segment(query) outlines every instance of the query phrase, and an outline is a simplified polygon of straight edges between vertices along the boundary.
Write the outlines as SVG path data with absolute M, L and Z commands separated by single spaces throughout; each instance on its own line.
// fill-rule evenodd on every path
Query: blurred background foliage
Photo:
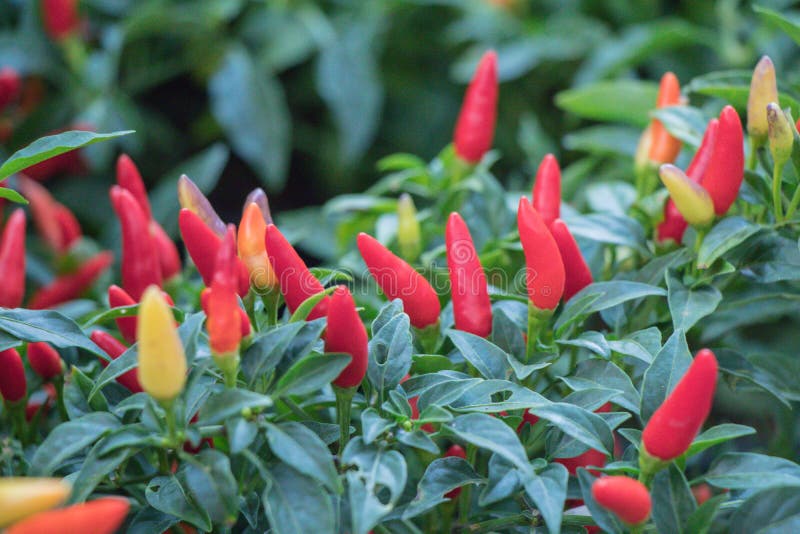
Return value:
M 85 25 L 80 37 L 54 44 L 43 31 L 39 1 L 7 0 L 0 3 L 0 66 L 12 66 L 25 76 L 25 112 L 2 119 L 13 126 L 0 157 L 51 131 L 84 124 L 98 131 L 135 129 L 137 134 L 86 149 L 87 170 L 80 176 L 55 176 L 47 186 L 107 243 L 114 239 L 107 190 L 113 179 L 113 160 L 121 150 L 131 154 L 154 192 L 154 211 L 170 233 L 177 233 L 175 183 L 180 173 L 189 174 L 210 196 L 224 218 L 237 221 L 245 192 L 261 184 L 269 193 L 274 213 L 297 238 L 320 228 L 319 210 L 308 210 L 336 194 L 361 191 L 380 178 L 374 162 L 397 151 L 415 154 L 427 161 L 449 143 L 464 89 L 480 54 L 491 46 L 498 51 L 501 91 L 495 147 L 503 157 L 493 167 L 494 174 L 513 189 L 527 189 L 539 161 L 546 152 L 556 153 L 565 168 L 565 194 L 570 199 L 587 178 L 593 182 L 630 177 L 632 151 L 655 100 L 656 82 L 665 70 L 674 70 L 694 102 L 694 95 L 721 96 L 713 78 L 695 78 L 711 71 L 727 71 L 723 90 L 730 101 L 738 79 L 745 97 L 751 68 L 763 52 L 774 59 L 783 84 L 791 88 L 797 83 L 798 58 L 794 42 L 779 30 L 768 9 L 793 18 L 792 1 L 760 0 L 759 8 L 734 0 L 713 2 L 637 0 L 426 0 L 81 0 Z M 329 261 L 342 247 L 317 246 L 307 252 Z

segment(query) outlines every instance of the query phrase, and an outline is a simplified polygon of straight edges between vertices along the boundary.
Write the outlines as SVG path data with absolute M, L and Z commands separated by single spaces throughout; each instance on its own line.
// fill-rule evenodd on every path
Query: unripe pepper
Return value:
M 774 165 L 781 168 L 789 159 L 791 155 L 794 141 L 794 129 L 792 123 L 778 104 L 772 102 L 767 105 L 766 110 L 768 129 L 769 148 L 773 157 Z
M 55 41 L 61 41 L 74 34 L 80 29 L 81 21 L 78 11 L 78 0 L 42 0 L 42 12 L 44 27 L 48 35 Z
M 215 359 L 231 357 L 238 357 L 239 348 L 242 330 L 240 309 L 236 292 L 238 281 L 238 265 L 236 257 L 235 231 L 233 225 L 229 225 L 229 229 L 224 238 L 218 251 L 215 264 L 215 272 L 207 299 L 207 327 L 209 334 L 209 344 Z
M 34 293 L 28 305 L 29 309 L 45 309 L 52 308 L 80 297 L 113 262 L 113 255 L 107 251 L 99 253 L 87 260 L 73 273 L 59 276 L 47 286 L 41 288 Z
M 178 197 L 181 207 L 192 212 L 200 218 L 210 230 L 220 238 L 223 237 L 226 231 L 226 226 L 207 199 L 193 181 L 183 174 L 179 179 L 178 184 Z
M 122 260 L 121 264 L 123 287 L 134 299 L 140 299 L 145 289 L 151 285 L 161 286 L 162 280 L 160 263 L 158 258 L 154 240 L 149 230 L 149 221 L 144 210 L 140 206 L 133 194 L 119 186 L 113 186 L 110 191 L 111 200 L 115 211 L 120 221 L 122 234 Z
M 715 216 L 713 202 L 708 192 L 699 184 L 689 178 L 677 167 L 671 164 L 663 164 L 659 169 L 659 176 L 669 192 L 670 196 L 681 215 L 689 224 L 697 226 L 705 226 L 711 223 Z
M 205 223 L 201 217 L 189 209 L 183 208 L 179 214 L 179 227 L 186 248 L 206 286 L 210 286 L 215 270 L 216 255 L 222 242 L 221 238 Z M 241 261 L 237 260 L 239 275 L 238 295 L 243 296 L 248 293 L 250 285 L 249 274 L 245 265 Z
M 251 203 L 255 203 L 261 212 L 265 224 L 272 224 L 273 221 L 269 204 L 268 198 L 265 192 L 262 188 L 256 188 L 250 192 L 246 198 L 243 208 L 243 214 Z
M 417 216 L 417 211 L 412 198 L 407 193 L 403 193 L 398 199 L 397 204 L 398 227 L 397 234 L 398 246 L 402 257 L 408 261 L 414 261 L 418 258 L 421 251 L 421 233 L 420 226 Z
M 332 383 L 341 388 L 355 388 L 360 385 L 366 373 L 368 364 L 368 339 L 366 330 L 360 318 L 350 291 L 346 286 L 338 286 L 332 294 L 328 308 L 325 341 L 325 352 L 350 354 L 352 358 L 350 362 L 342 371 Z
M 96 330 L 90 336 L 91 340 L 107 354 L 112 360 L 116 359 L 124 353 L 128 348 L 110 334 L 104 331 Z M 138 393 L 144 391 L 139 382 L 136 369 L 132 369 L 116 378 L 117 382 L 124 386 L 133 393 Z M 108 362 L 101 358 L 100 361 L 103 367 L 107 366 Z
M 498 91 L 497 68 L 497 57 L 495 51 L 489 51 L 484 54 L 479 63 L 472 80 L 468 86 L 456 125 L 454 137 L 455 153 L 465 161 L 473 164 L 479 162 L 483 156 L 491 147 L 495 128 Z
M 627 525 L 638 525 L 647 521 L 651 513 L 652 503 L 650 495 L 644 484 L 632 478 L 625 476 L 606 476 L 595 480 L 592 486 L 592 496 L 599 505 L 615 514 Z
M 63 373 L 64 369 L 64 364 L 59 354 L 52 346 L 45 342 L 28 343 L 27 354 L 28 361 L 32 369 L 45 381 L 49 381 Z
M 716 215 L 724 215 L 736 199 L 744 176 L 744 158 L 743 135 L 741 121 L 734 108 L 726 105 L 719 117 L 719 124 L 713 151 L 705 173 L 700 184 L 708 191 L 714 203 Z
M 238 236 L 237 243 L 239 256 L 249 272 L 250 284 L 258 291 L 264 291 L 269 290 L 277 286 L 278 282 L 267 255 L 265 244 L 265 238 L 267 222 L 264 218 L 261 210 L 256 202 L 252 202 L 245 207 L 238 229 Z
M 8 526 L 29 516 L 49 509 L 59 505 L 67 499 L 71 490 L 70 484 L 59 478 L 8 477 L 2 477 L 0 481 L 0 528 Z
M 526 198 L 522 197 L 519 203 L 517 218 L 520 238 L 526 261 L 526 283 L 529 299 L 538 310 L 552 310 L 556 308 L 564 292 L 565 280 L 564 265 L 556 242 L 542 218 Z
M 766 109 L 769 103 L 778 102 L 778 93 L 775 68 L 773 63 L 767 55 L 761 57 L 752 74 L 747 106 L 747 131 L 756 146 L 760 146 L 766 141 L 768 133 L 768 125 Z
M 550 226 L 550 230 L 553 237 L 557 244 L 562 260 L 564 266 L 565 276 L 563 299 L 566 301 L 570 300 L 574 295 L 585 287 L 593 283 L 593 276 L 574 238 L 565 223 L 560 219 L 555 219 Z
M 482 337 L 488 336 L 492 328 L 492 308 L 485 274 L 468 228 L 462 217 L 454 211 L 449 217 L 446 228 L 445 238 L 447 254 L 447 260 L 450 276 L 454 319 L 456 329 Z
M 560 217 L 561 189 L 561 171 L 557 160 L 553 154 L 547 154 L 543 159 L 539 166 L 537 171 L 533 188 L 533 206 L 541 216 L 547 226 L 550 227 L 553 221 Z
M 158 286 L 152 285 L 145 290 L 140 304 L 137 334 L 138 346 L 138 379 L 144 390 L 157 401 L 166 404 L 171 403 L 182 391 L 186 381 L 187 365 L 184 349 L 176 329 L 172 313 Z
M 13 348 L 0 351 L 0 394 L 6 401 L 14 403 L 22 400 L 26 396 L 27 390 L 27 384 L 22 360 L 18 351 Z
M 20 306 L 24 297 L 25 285 L 25 233 L 26 221 L 24 211 L 18 207 L 9 218 L 4 228 L 0 240 L 0 273 L 2 273 L 2 283 L 0 283 L 0 306 L 10 308 L 16 308 Z
M 703 424 L 711 409 L 717 378 L 718 364 L 713 352 L 704 348 L 697 355 L 687 371 L 666 399 L 654 413 L 646 425 L 642 437 L 642 448 L 647 455 L 662 461 L 669 461 L 683 454 L 687 450 Z
M 104 497 L 93 501 L 77 504 L 64 508 L 42 512 L 21 521 L 6 529 L 5 534 L 77 533 L 84 534 L 112 534 L 117 531 L 127 515 L 130 507 L 129 501 L 121 497 Z
M 275 225 L 269 224 L 266 229 L 265 240 L 265 246 L 270 263 L 277 278 L 287 307 L 292 314 L 307 298 L 324 291 L 324 287 L 311 273 L 304 262 L 296 251 L 289 243 Z M 325 296 L 311 311 L 308 316 L 308 320 L 312 320 L 326 316 L 329 304 L 329 298 Z
M 409 317 L 411 325 L 419 329 L 423 329 L 438 322 L 441 309 L 438 296 L 428 281 L 410 265 L 395 255 L 374 238 L 364 233 L 360 233 L 357 238 L 357 245 L 361 255 L 370 273 L 389 300 L 400 299 L 403 303 L 405 312 Z
M 670 163 L 675 160 L 681 148 L 681 141 L 672 136 L 658 119 L 652 119 L 651 124 L 651 141 L 649 153 L 649 158 L 652 162 L 659 163 Z M 657 100 L 656 107 L 660 108 L 679 105 L 681 102 L 679 81 L 675 75 L 671 72 L 666 72 L 661 79 Z
M 452 444 L 447 450 L 444 457 L 455 457 L 460 458 L 466 460 L 466 452 L 461 446 L 457 444 Z M 461 492 L 461 488 L 459 487 L 449 492 L 444 495 L 446 498 L 453 499 L 457 498 Z
M 2 111 L 11 103 L 19 97 L 21 84 L 19 75 L 16 70 L 10 67 L 5 67 L 0 70 L 0 111 Z

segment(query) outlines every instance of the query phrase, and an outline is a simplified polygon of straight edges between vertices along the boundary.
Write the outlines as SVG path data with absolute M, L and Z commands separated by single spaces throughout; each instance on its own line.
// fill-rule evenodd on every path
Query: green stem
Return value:
M 695 240 L 693 246 L 694 262 L 692 266 L 691 274 L 696 277 L 699 275 L 700 268 L 699 263 L 699 252 L 708 229 L 704 227 L 695 227 L 696 233 Z
M 800 186 L 799 184 L 794 193 L 786 213 L 785 216 L 785 220 L 791 220 L 792 217 L 800 204 Z
M 748 157 L 746 168 L 751 171 L 755 169 L 758 159 L 758 151 L 760 144 L 752 137 L 750 137 L 750 151 Z
M 472 485 L 469 484 L 463 487 L 461 494 L 459 497 L 459 522 L 462 524 L 466 524 L 469 518 L 469 514 L 471 505 L 471 499 Z M 477 458 L 477 447 L 471 443 L 467 444 L 466 455 L 467 456 L 466 461 L 474 468 Z
M 249 319 L 253 329 L 257 329 L 258 325 L 255 319 L 255 299 L 256 295 L 252 287 L 251 287 L 247 294 L 243 299 L 244 308 Z
M 53 382 L 56 392 L 56 401 L 59 414 L 63 421 L 68 421 L 69 419 L 64 400 L 64 379 L 63 374 L 62 376 L 56 377 Z
M 278 312 L 282 295 L 277 288 L 270 288 L 265 294 L 261 296 L 267 320 L 267 326 L 273 326 L 278 324 Z
M 12 427 L 13 433 L 19 440 L 24 447 L 27 443 L 28 439 L 26 431 L 27 423 L 25 417 L 25 399 L 14 403 L 6 401 L 5 404 L 6 411 L 10 414 L 12 421 Z
M 782 166 L 776 164 L 773 168 L 772 193 L 773 201 L 773 207 L 775 215 L 775 221 L 778 223 L 782 222 L 783 218 L 782 187 L 781 189 L 782 181 Z
M 171 449 L 179 446 L 177 434 L 177 429 L 174 408 L 174 402 L 170 402 L 168 403 L 163 403 L 162 406 L 165 411 L 165 419 L 167 427 L 167 435 L 168 445 Z
M 544 310 L 537 308 L 533 302 L 529 300 L 528 307 L 528 323 L 526 349 L 526 363 L 531 363 L 536 352 L 536 348 L 544 325 L 552 314 L 552 310 Z
M 336 404 L 337 418 L 340 429 L 340 436 L 338 454 L 341 456 L 349 440 L 350 434 L 350 417 L 353 397 L 357 388 L 342 388 L 334 386 L 336 398 Z

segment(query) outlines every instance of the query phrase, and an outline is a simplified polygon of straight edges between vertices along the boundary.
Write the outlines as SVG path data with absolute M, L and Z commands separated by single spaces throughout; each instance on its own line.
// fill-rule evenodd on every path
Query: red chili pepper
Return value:
M 550 227 L 550 230 L 559 250 L 563 262 L 565 274 L 565 279 L 563 299 L 566 301 L 570 300 L 575 294 L 593 282 L 593 276 L 574 238 L 565 223 L 560 219 L 555 219 Z
M 65 253 L 82 235 L 81 228 L 73 213 L 63 205 L 54 199 L 46 188 L 40 184 L 21 175 L 18 182 L 21 193 L 29 200 L 29 205 L 35 226 L 41 236 L 53 250 L 59 253 Z
M 688 167 L 686 173 L 689 178 L 696 182 L 701 183 L 709 164 L 716 140 L 719 124 L 718 119 L 711 119 L 708 124 L 700 146 Z M 680 213 L 672 199 L 668 197 L 664 210 L 664 219 L 657 227 L 657 241 L 662 242 L 672 239 L 678 243 L 682 243 L 682 238 L 688 224 Z
M 698 505 L 701 505 L 708 500 L 714 496 L 713 492 L 710 486 L 706 483 L 701 483 L 691 487 L 691 491 L 696 500 Z
M 187 209 L 199 216 L 204 223 L 221 239 L 224 235 L 226 231 L 226 226 L 207 199 L 193 181 L 183 174 L 179 179 L 178 184 L 178 196 L 179 202 L 182 208 Z
M 19 353 L 14 347 L 0 352 L 0 394 L 7 402 L 17 402 L 21 400 L 26 396 L 27 390 L 27 385 L 23 363 Z
M 719 115 L 719 124 L 713 149 L 706 170 L 700 183 L 709 193 L 714 203 L 716 215 L 724 215 L 736 199 L 744 176 L 744 156 L 742 123 L 734 107 L 726 106 Z
M 144 212 L 147 219 L 152 219 L 152 212 L 144 183 L 140 173 L 137 167 L 131 158 L 127 154 L 123 154 L 118 157 L 116 167 L 116 180 L 118 185 L 132 194 L 141 208 Z
M 207 327 L 209 334 L 209 342 L 212 354 L 219 355 L 238 354 L 242 330 L 240 308 L 238 302 L 236 291 L 238 283 L 238 265 L 236 253 L 235 234 L 235 229 L 233 225 L 229 225 L 228 230 L 218 250 L 215 265 L 215 271 L 207 299 Z
M 516 430 L 519 434 L 527 423 L 533 426 L 539 421 L 539 417 L 531 413 L 526 409 L 522 416 L 522 420 Z
M 180 256 L 175 243 L 156 220 L 151 220 L 149 226 L 153 241 L 156 248 L 162 277 L 164 280 L 168 280 L 180 273 L 182 268 Z
M 463 459 L 466 459 L 466 452 L 460 445 L 454 444 L 449 447 L 444 456 L 445 457 L 455 457 Z M 451 499 L 455 499 L 459 496 L 461 492 L 461 488 L 459 487 L 445 494 L 444 497 Z
M 290 312 L 294 312 L 307 298 L 324 291 L 324 287 L 311 273 L 304 262 L 296 251 L 289 243 L 275 225 L 269 224 L 266 229 L 265 240 L 265 245 L 270 263 L 278 280 L 283 297 Z M 327 315 L 330 298 L 326 297 L 314 307 L 308 316 L 308 320 L 313 320 Z
M 538 168 L 535 179 L 533 190 L 533 206 L 541 216 L 548 228 L 556 218 L 560 218 L 561 188 L 561 171 L 557 160 L 553 154 L 547 154 L 543 159 Z
M 24 211 L 19 207 L 9 218 L 3 230 L 0 245 L 0 273 L 2 273 L 2 283 L 0 283 L 0 306 L 10 308 L 17 308 L 22 304 L 25 288 L 25 231 L 26 221 Z
M 645 450 L 650 456 L 666 461 L 676 458 L 686 451 L 702 426 L 710 411 L 717 379 L 718 365 L 714 353 L 707 349 L 702 349 L 696 356 L 690 367 L 669 395 L 648 421 L 642 436 L 642 443 Z
M 325 341 L 325 352 L 334 353 L 346 353 L 351 355 L 352 359 L 333 382 L 337 386 L 343 388 L 352 388 L 360 385 L 366 373 L 368 362 L 368 339 L 366 330 L 360 318 L 351 294 L 346 286 L 338 286 L 332 294 L 328 308 Z
M 243 218 L 250 203 L 255 203 L 258 207 L 266 224 L 272 224 L 273 220 L 271 214 L 268 198 L 264 190 L 260 188 L 256 188 L 248 194 L 248 195 L 243 206 Z
M 110 193 L 112 204 L 120 222 L 122 234 L 122 260 L 121 264 L 123 287 L 134 299 L 139 300 L 147 287 L 151 285 L 161 286 L 162 281 L 160 265 L 155 244 L 149 229 L 149 222 L 144 211 L 135 198 L 129 191 L 118 186 L 112 186 Z
M 28 344 L 27 353 L 28 361 L 32 369 L 45 381 L 49 381 L 63 373 L 64 369 L 64 365 L 58 352 L 52 346 L 45 342 L 34 342 Z
M 592 486 L 592 496 L 599 505 L 615 514 L 625 523 L 629 525 L 637 525 L 646 521 L 650 516 L 652 505 L 650 494 L 644 484 L 632 478 L 624 476 L 607 476 L 595 480 Z
M 565 279 L 564 265 L 556 242 L 541 217 L 526 198 L 522 197 L 519 202 L 518 215 L 518 227 L 520 238 L 526 261 L 526 282 L 529 298 L 535 307 L 539 309 L 555 309 L 564 293 Z
M 76 272 L 58 277 L 51 283 L 35 292 L 31 299 L 28 307 L 32 309 L 45 309 L 54 307 L 77 298 L 89 288 L 95 281 L 113 262 L 113 256 L 108 250 L 97 254 L 89 259 L 80 266 Z
M 241 338 L 243 339 L 248 337 L 251 333 L 251 326 L 249 318 L 246 311 L 242 308 L 237 306 L 241 318 L 240 322 L 241 328 Z M 201 298 L 201 306 L 204 312 L 208 315 L 210 297 L 211 293 L 211 288 L 204 288 L 201 292 L 200 296 Z
M 497 66 L 497 57 L 495 51 L 488 51 L 483 56 L 467 89 L 455 129 L 454 142 L 456 154 L 469 163 L 477 163 L 491 147 L 494 134 L 498 93 Z
M 357 240 L 358 249 L 372 276 L 389 300 L 400 299 L 403 303 L 405 312 L 409 317 L 411 323 L 415 328 L 423 329 L 438 322 L 441 309 L 438 296 L 428 281 L 410 265 L 390 251 L 374 238 L 364 233 L 359 233 Z
M 5 67 L 0 70 L 0 112 L 19 97 L 21 85 L 20 77 L 16 70 L 10 67 Z
M 78 0 L 42 0 L 42 14 L 45 29 L 47 33 L 53 40 L 60 41 L 68 37 L 78 31 L 81 25 L 81 20 L 78 11 Z
M 127 515 L 130 505 L 127 499 L 120 497 L 104 497 L 93 501 L 77 504 L 63 508 L 46 511 L 34 515 L 14 524 L 6 529 L 5 534 L 77 533 L 86 534 L 112 534 L 117 531 Z
M 43 402 L 35 401 L 29 401 L 25 408 L 25 418 L 26 422 L 30 422 L 36 417 L 38 413 L 42 410 L 42 416 L 46 415 L 48 411 L 48 406 L 47 401 Z
M 110 308 L 114 308 L 134 305 L 138 302 L 130 296 L 125 290 L 118 286 L 113 285 L 108 288 L 108 298 Z M 136 339 L 137 319 L 135 315 L 130 317 L 122 317 L 115 319 L 118 328 L 124 339 L 130 344 L 136 343 Z
M 183 208 L 179 214 L 179 227 L 187 251 L 192 259 L 206 286 L 210 286 L 214 273 L 216 256 L 222 241 L 220 237 L 205 223 L 201 217 L 189 209 Z M 245 296 L 249 290 L 249 274 L 244 264 L 238 259 L 239 279 L 238 295 Z
M 90 336 L 91 340 L 107 354 L 112 360 L 116 359 L 126 351 L 127 347 L 107 332 L 96 330 Z M 116 378 L 116 381 L 125 387 L 133 393 L 138 393 L 143 391 L 137 376 L 137 370 L 134 368 Z M 100 362 L 103 367 L 107 367 L 108 363 L 105 359 L 100 358 Z
M 468 228 L 462 217 L 453 211 L 448 219 L 445 236 L 447 259 L 450 275 L 453 310 L 456 329 L 471 333 L 484 338 L 490 334 L 492 327 L 492 311 L 485 274 Z
M 681 149 L 681 141 L 671 136 L 661 122 L 654 118 L 651 122 L 651 144 L 649 154 L 649 159 L 654 162 L 659 163 L 673 163 Z M 680 104 L 680 86 L 677 78 L 672 72 L 668 72 L 663 75 L 661 80 L 657 99 L 656 108 L 661 108 Z
M 57 251 L 64 253 L 76 242 L 82 237 L 82 230 L 79 223 L 71 210 L 62 204 L 57 203 L 54 207 L 54 215 L 60 231 L 61 239 Z

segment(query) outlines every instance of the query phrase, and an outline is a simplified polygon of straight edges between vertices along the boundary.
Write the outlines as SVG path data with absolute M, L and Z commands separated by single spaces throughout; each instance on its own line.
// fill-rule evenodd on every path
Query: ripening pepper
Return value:
M 654 118 L 651 122 L 651 137 L 649 155 L 649 160 L 657 164 L 666 163 L 672 163 L 677 157 L 681 149 L 681 141 L 670 134 L 659 120 Z M 667 72 L 661 78 L 657 100 L 655 108 L 660 108 L 679 105 L 681 101 L 679 80 L 672 72 Z
M 605 476 L 594 481 L 592 488 L 592 496 L 599 505 L 615 514 L 627 525 L 637 525 L 647 521 L 651 513 L 652 503 L 650 495 L 646 487 L 639 481 L 626 476 Z
M 421 231 L 419 222 L 417 218 L 417 211 L 412 198 L 409 194 L 404 193 L 398 198 L 397 205 L 397 213 L 398 221 L 397 236 L 398 246 L 401 256 L 408 261 L 414 261 L 418 258 L 421 251 Z
M 135 198 L 128 190 L 118 186 L 112 186 L 110 193 L 112 204 L 120 222 L 122 234 L 122 259 L 121 263 L 122 279 L 122 287 L 136 300 L 140 299 L 145 289 L 151 285 L 161 286 L 162 282 L 161 269 L 154 240 L 149 229 L 149 221 L 145 212 Z
M 648 125 L 640 136 L 634 156 L 634 170 L 637 176 L 647 172 L 650 167 L 649 153 L 652 142 L 652 129 L 651 125 Z
M 565 277 L 563 299 L 566 301 L 570 300 L 575 294 L 593 282 L 593 277 L 591 271 L 588 266 L 578 245 L 565 223 L 560 219 L 555 219 L 550 226 L 551 233 L 558 247 L 564 267 Z
M 29 309 L 48 309 L 75 299 L 81 296 L 113 262 L 113 255 L 107 251 L 99 253 L 85 261 L 74 273 L 59 276 L 48 285 L 41 288 L 34 293 L 28 305 Z
M 461 446 L 457 444 L 452 444 L 447 450 L 444 457 L 455 457 L 460 458 L 466 460 L 466 452 Z M 452 490 L 444 495 L 446 498 L 453 499 L 457 498 L 461 492 L 461 487 Z
M 63 373 L 64 365 L 62 360 L 59 354 L 52 346 L 45 342 L 35 342 L 29 344 L 27 348 L 27 359 L 32 369 L 45 381 L 49 381 Z
M 104 497 L 93 501 L 73 505 L 63 508 L 38 513 L 11 526 L 6 530 L 5 534 L 77 533 L 84 534 L 112 534 L 117 531 L 127 515 L 130 507 L 129 501 L 121 497 Z
M 0 273 L 2 273 L 2 283 L 0 283 L 0 306 L 10 308 L 16 308 L 20 306 L 24 297 L 25 285 L 25 233 L 26 221 L 24 211 L 20 207 L 14 211 L 5 224 L 0 241 Z
M 273 221 L 269 204 L 268 198 L 265 192 L 262 188 L 254 188 L 248 195 L 243 206 L 243 216 L 248 207 L 251 203 L 255 203 L 258 207 L 266 224 L 272 224 Z
M 267 255 L 265 244 L 265 236 L 267 223 L 259 206 L 254 201 L 245 207 L 238 229 L 238 236 L 237 243 L 239 256 L 249 272 L 250 285 L 257 291 L 264 291 L 269 290 L 277 286 L 278 282 Z
M 69 496 L 71 489 L 70 484 L 59 478 L 8 477 L 2 477 L 0 481 L 0 528 L 6 527 L 31 515 L 50 509 L 63 503 Z
M 449 217 L 446 227 L 445 238 L 448 265 L 450 277 L 455 328 L 482 337 L 488 336 L 492 328 L 492 308 L 485 274 L 468 228 L 462 217 L 454 211 Z
M 107 332 L 96 330 L 90 336 L 91 340 L 107 354 L 112 360 L 116 359 L 126 351 L 127 347 Z M 138 393 L 144 391 L 139 382 L 136 369 L 132 369 L 117 377 L 116 381 L 128 389 L 133 393 Z M 104 359 L 100 358 L 101 366 L 106 367 L 109 363 Z
M 724 215 L 736 199 L 744 176 L 744 154 L 742 125 L 739 117 L 734 108 L 726 105 L 719 115 L 719 123 L 713 150 L 705 172 L 700 183 L 709 193 L 714 203 L 716 215 Z
M 794 129 L 792 123 L 784 111 L 780 108 L 778 104 L 772 102 L 767 105 L 766 111 L 768 126 L 768 135 L 770 151 L 773 157 L 774 165 L 780 168 L 788 161 L 791 156 L 794 140 Z
M 557 160 L 553 154 L 547 154 L 543 159 L 539 166 L 537 171 L 533 188 L 533 206 L 541 216 L 547 226 L 550 227 L 553 221 L 560 217 L 561 192 L 561 171 Z
M 671 164 L 664 164 L 659 167 L 659 175 L 662 182 L 666 187 L 675 206 L 687 223 L 696 226 L 705 226 L 711 223 L 715 216 L 713 202 L 708 192 L 699 184 L 688 177 L 677 167 Z
M 38 232 L 41 236 L 54 251 L 60 254 L 65 253 L 82 235 L 81 228 L 73 213 L 65 206 L 55 200 L 46 188 L 37 182 L 20 175 L 19 184 L 21 193 L 28 199 L 32 217 Z
M 535 307 L 541 310 L 552 310 L 556 308 L 564 292 L 565 282 L 565 273 L 563 261 L 557 244 L 542 218 L 526 198 L 520 199 L 517 217 L 519 234 L 526 261 L 526 283 L 529 299 Z
M 465 161 L 472 164 L 479 162 L 483 156 L 491 147 L 494 134 L 498 93 L 497 66 L 497 57 L 495 51 L 488 51 L 483 56 L 467 89 L 459 116 L 456 125 L 454 136 L 455 153 Z
M 642 433 L 642 449 L 645 454 L 662 461 L 669 461 L 682 455 L 689 447 L 710 412 L 716 384 L 718 367 L 716 358 L 711 350 L 703 349 L 697 355 L 687 371 L 659 408 L 653 414 Z
M 207 199 L 193 181 L 183 174 L 179 179 L 178 184 L 178 195 L 179 203 L 183 209 L 187 209 L 197 215 L 214 234 L 221 239 L 224 235 L 226 231 L 226 225 L 218 215 Z
M 252 328 L 246 311 L 242 308 L 238 306 L 239 313 L 241 317 L 240 326 L 241 324 L 241 338 L 244 339 L 250 336 Z M 206 288 L 202 290 L 200 295 L 201 299 L 201 306 L 204 312 L 208 315 L 209 305 L 211 293 L 211 288 Z
M 20 77 L 17 71 L 10 67 L 5 67 L 0 70 L 0 112 L 4 110 L 7 106 L 19 97 L 21 85 Z
M 324 287 L 311 273 L 304 262 L 275 225 L 269 224 L 266 229 L 265 240 L 265 246 L 269 260 L 278 282 L 287 307 L 292 314 L 307 298 L 324 291 Z M 325 297 L 312 309 L 308 316 L 308 320 L 312 320 L 326 316 L 329 304 L 329 297 Z
M 9 402 L 17 402 L 21 400 L 26 396 L 27 390 L 27 383 L 23 363 L 19 352 L 13 348 L 0 351 L 0 394 L 2 398 Z
M 775 67 L 771 59 L 766 55 L 761 57 L 752 74 L 747 106 L 747 132 L 756 146 L 761 146 L 766 141 L 768 133 L 768 125 L 766 108 L 769 103 L 778 102 L 778 92 Z
M 360 318 L 351 294 L 348 288 L 340 285 L 335 290 L 330 298 L 327 316 L 327 324 L 325 338 L 325 352 L 350 354 L 352 358 L 350 362 L 334 380 L 333 384 L 341 388 L 355 388 L 360 385 L 366 373 L 368 364 L 368 339 L 366 330 Z
M 223 239 L 215 233 L 203 220 L 199 215 L 189 209 L 183 208 L 179 214 L 179 227 L 187 251 L 192 259 L 206 286 L 210 286 L 215 270 L 215 263 L 218 251 Z M 238 294 L 244 297 L 248 292 L 250 287 L 249 274 L 247 268 L 243 262 L 237 259 L 239 274 Z
M 44 27 L 48 35 L 55 41 L 61 41 L 74 34 L 80 29 L 81 21 L 78 9 L 78 4 L 79 0 L 42 0 L 41 4 Z
M 182 391 L 186 381 L 187 364 L 183 346 L 177 332 L 172 313 L 158 286 L 151 285 L 145 291 L 140 304 L 137 330 L 138 352 L 138 380 L 145 392 L 161 403 L 170 404 Z
M 410 265 L 390 251 L 374 238 L 364 233 L 360 233 L 357 238 L 357 245 L 361 255 L 370 273 L 389 300 L 400 299 L 403 303 L 405 312 L 409 317 L 411 325 L 419 329 L 423 329 L 438 322 L 441 309 L 438 296 L 428 281 Z
M 232 357 L 238 358 L 242 330 L 240 309 L 236 292 L 238 281 L 238 264 L 236 260 L 235 228 L 230 224 L 228 230 L 217 253 L 214 275 L 207 298 L 207 326 L 211 351 L 215 359 Z

